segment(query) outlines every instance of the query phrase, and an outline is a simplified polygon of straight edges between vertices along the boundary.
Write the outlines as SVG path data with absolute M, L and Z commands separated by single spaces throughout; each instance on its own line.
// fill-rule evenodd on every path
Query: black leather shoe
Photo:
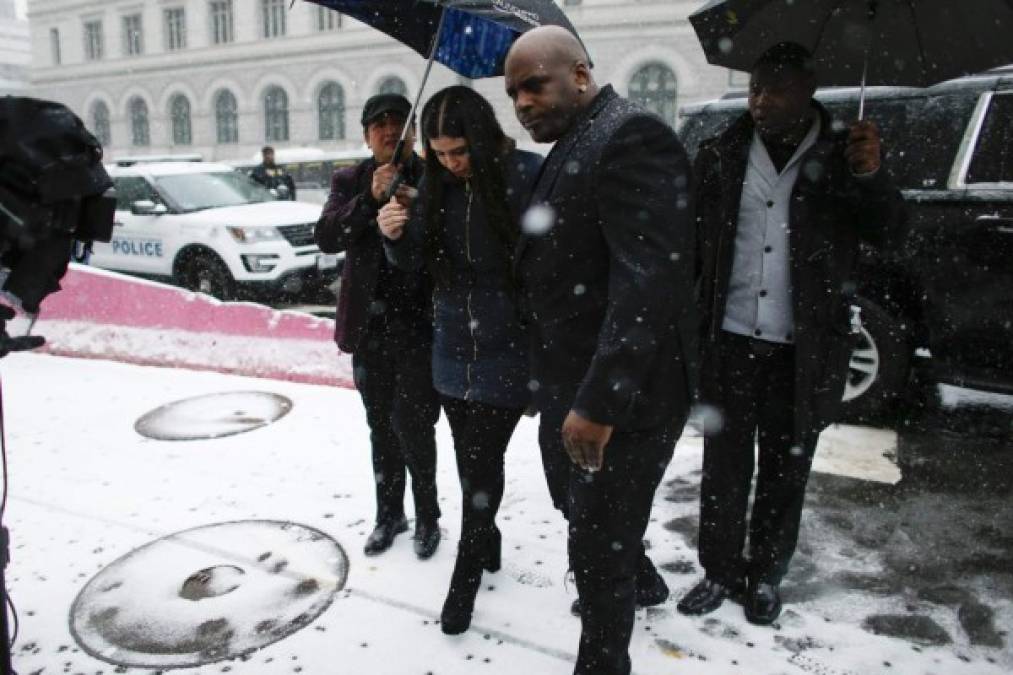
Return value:
M 403 516 L 398 519 L 389 519 L 378 522 L 373 531 L 368 537 L 364 549 L 365 555 L 370 556 L 378 555 L 384 552 L 390 548 L 397 534 L 407 531 L 408 527 L 407 521 Z
M 760 582 L 750 585 L 744 605 L 745 615 L 749 622 L 759 625 L 769 625 L 775 621 L 781 613 L 782 603 L 780 598 L 778 585 Z
M 732 597 L 741 591 L 741 587 L 730 587 L 708 578 L 704 578 L 682 597 L 677 606 L 679 612 L 686 615 L 701 615 L 709 613 L 717 609 L 726 598 Z
M 421 520 L 416 523 L 414 538 L 414 549 L 417 556 L 420 560 L 425 560 L 431 557 L 437 549 L 441 539 L 441 532 L 437 521 L 433 520 Z

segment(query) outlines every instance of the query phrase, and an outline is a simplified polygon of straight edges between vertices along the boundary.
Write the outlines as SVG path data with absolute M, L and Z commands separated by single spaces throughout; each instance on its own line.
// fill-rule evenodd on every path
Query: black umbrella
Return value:
M 940 81 L 1013 63 L 1013 0 L 970 0 L 962 3 L 951 0 L 713 0 L 689 17 L 710 63 L 747 72 L 766 49 L 781 42 L 796 42 L 812 52 L 819 86 L 852 86 L 860 82 L 863 88 L 859 119 L 864 113 L 864 89 L 866 85 L 928 86 Z
M 307 0 L 361 21 L 383 32 L 427 57 L 428 61 L 422 81 L 412 106 L 412 116 L 417 109 L 434 61 L 442 63 L 459 74 L 472 79 L 502 75 L 506 55 L 514 41 L 527 30 L 544 25 L 557 25 L 577 34 L 567 17 L 553 0 Z M 407 124 L 394 156 L 399 158 L 407 131 Z

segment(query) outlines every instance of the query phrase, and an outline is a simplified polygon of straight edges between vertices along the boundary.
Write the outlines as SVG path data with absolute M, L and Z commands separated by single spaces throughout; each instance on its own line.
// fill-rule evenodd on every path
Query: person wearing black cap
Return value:
M 262 155 L 262 164 L 256 167 L 250 174 L 251 178 L 270 190 L 274 190 L 279 199 L 295 201 L 296 197 L 296 188 L 291 175 L 286 172 L 284 168 L 276 165 L 274 148 L 270 146 L 264 146 L 261 151 Z
M 361 118 L 365 140 L 373 156 L 355 166 L 341 169 L 333 173 L 330 193 L 314 232 L 317 245 L 326 253 L 346 252 L 337 307 L 335 340 L 342 351 L 352 354 L 354 381 L 363 402 L 370 431 L 377 500 L 376 526 L 365 542 L 365 555 L 379 555 L 391 546 L 396 535 L 407 530 L 404 507 L 405 469 L 410 473 L 415 504 L 415 552 L 421 560 L 432 556 L 440 542 L 439 513 L 435 480 L 436 462 L 435 424 L 439 415 L 439 399 L 432 385 L 430 352 L 432 342 L 431 281 L 426 271 L 400 271 L 387 262 L 376 219 L 378 210 L 398 170 L 404 180 L 394 196 L 409 207 L 423 172 L 423 162 L 414 152 L 414 129 L 410 127 L 401 157 L 393 157 L 404 125 L 409 124 L 410 104 L 403 96 L 386 94 L 373 96 L 365 104 Z

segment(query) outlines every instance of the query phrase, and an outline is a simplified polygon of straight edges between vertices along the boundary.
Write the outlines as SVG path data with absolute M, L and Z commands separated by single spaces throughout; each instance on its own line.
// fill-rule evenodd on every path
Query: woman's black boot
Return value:
M 486 552 L 483 561 L 483 566 L 485 570 L 495 573 L 501 568 L 501 533 L 497 527 L 493 526 L 489 532 L 487 543 Z
M 441 614 L 441 629 L 444 634 L 455 635 L 465 632 L 470 626 L 476 596 L 481 584 L 482 568 L 482 561 L 474 555 L 467 555 L 459 549 L 458 555 L 452 576 L 450 587 Z

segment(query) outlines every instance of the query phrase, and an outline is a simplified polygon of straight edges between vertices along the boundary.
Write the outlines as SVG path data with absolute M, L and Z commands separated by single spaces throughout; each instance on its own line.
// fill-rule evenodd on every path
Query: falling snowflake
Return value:
M 525 234 L 533 236 L 540 236 L 549 232 L 552 228 L 555 222 L 556 215 L 554 210 L 550 206 L 544 205 L 534 205 L 525 212 L 522 222 L 522 229 Z

